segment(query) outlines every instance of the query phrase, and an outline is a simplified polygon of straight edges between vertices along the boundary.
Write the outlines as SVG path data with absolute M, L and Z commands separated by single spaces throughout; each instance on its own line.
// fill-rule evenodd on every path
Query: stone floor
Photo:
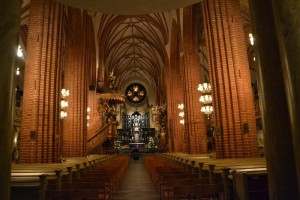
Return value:
M 136 160 L 130 159 L 128 170 L 123 181 L 119 187 L 118 186 L 117 190 L 114 195 L 114 200 L 159 200 L 159 194 L 156 189 L 154 184 L 152 182 L 144 165 L 143 157 L 138 160 Z

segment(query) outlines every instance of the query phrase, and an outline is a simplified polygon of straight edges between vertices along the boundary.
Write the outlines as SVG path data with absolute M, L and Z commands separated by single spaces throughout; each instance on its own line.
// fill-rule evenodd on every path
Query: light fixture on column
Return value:
M 66 117 L 67 117 L 67 112 L 65 111 L 61 111 L 60 114 L 60 118 L 63 119 Z
M 68 101 L 64 99 L 69 96 L 69 90 L 67 90 L 63 88 L 61 91 L 61 96 L 60 107 L 61 109 L 60 114 L 60 118 L 63 119 L 66 117 L 67 117 L 67 112 L 64 110 L 67 106 L 68 108 Z
M 16 75 L 20 75 L 20 68 L 18 66 L 16 70 Z
M 89 113 L 90 115 L 90 107 L 87 107 L 87 126 L 89 126 L 89 122 L 90 118 Z
M 253 33 L 249 33 L 249 38 L 251 46 L 252 45 L 254 45 L 254 38 L 252 34 Z
M 67 107 L 68 107 L 68 101 L 64 100 L 61 100 L 61 109 L 63 109 Z
M 178 105 L 178 107 L 181 111 L 180 110 L 179 116 L 183 119 L 180 119 L 180 124 L 184 124 L 184 109 L 183 111 L 184 107 L 184 104 L 182 103 Z
M 69 96 L 69 90 L 63 88 L 61 91 L 62 98 L 64 98 L 68 96 Z
M 199 101 L 203 103 L 203 106 L 201 108 L 201 112 L 202 112 L 207 115 L 208 118 L 210 118 L 210 116 L 213 111 L 212 102 L 211 89 L 211 85 L 208 83 L 202 83 L 204 84 L 199 84 L 198 89 L 202 94 L 199 99 Z
M 20 45 L 19 44 L 17 51 L 17 56 L 19 57 L 23 57 L 24 53 L 23 55 L 23 51 Z

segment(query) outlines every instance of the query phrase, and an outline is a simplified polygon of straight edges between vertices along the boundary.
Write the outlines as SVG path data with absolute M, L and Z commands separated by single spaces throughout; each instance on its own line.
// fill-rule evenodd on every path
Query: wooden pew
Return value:
M 199 163 L 199 170 L 202 172 L 208 172 L 209 176 L 211 180 L 215 177 L 222 177 L 224 184 L 225 188 L 224 188 L 227 198 L 231 198 L 230 194 L 231 194 L 230 190 L 232 190 L 234 194 L 238 188 L 234 188 L 235 182 L 234 184 L 235 180 L 233 178 L 233 172 L 236 171 L 242 171 L 246 172 L 247 171 L 255 173 L 263 171 L 266 175 L 266 162 L 264 158 L 240 158 L 236 159 L 221 159 L 215 160 L 213 159 L 202 162 L 204 163 Z M 247 188 L 242 189 L 247 191 Z
M 37 163 L 35 164 L 13 164 L 12 167 L 12 172 L 29 172 L 27 173 L 34 172 L 46 172 L 53 171 L 51 172 L 60 171 L 61 169 L 61 174 L 63 179 L 68 181 L 71 182 L 74 171 L 76 171 L 76 167 L 74 164 L 58 163 Z
M 49 184 L 54 187 L 58 190 L 61 188 L 62 176 L 62 170 L 59 169 L 55 170 L 50 170 L 46 169 L 42 170 L 30 169 L 12 169 L 11 172 L 11 180 L 12 184 L 15 183 L 21 183 L 23 179 L 25 182 L 26 178 L 28 183 L 30 179 L 30 177 L 40 176 L 39 175 L 45 174 L 46 175 L 47 183 L 48 187 L 49 185 Z
M 236 190 L 245 191 L 251 191 L 249 192 L 244 192 L 244 196 L 243 199 L 255 192 L 252 191 L 251 184 L 237 184 L 235 182 L 240 179 L 247 180 L 251 183 L 251 178 L 256 181 L 258 174 L 260 178 L 261 177 L 266 177 L 267 173 L 266 163 L 265 158 L 249 158 L 227 159 L 206 159 L 202 157 L 181 154 L 177 155 L 171 154 L 169 161 L 173 163 L 178 163 L 178 159 L 182 161 L 180 166 L 183 166 L 187 169 L 191 169 L 198 168 L 199 172 L 199 178 L 204 178 L 200 176 L 207 175 L 210 179 L 210 184 L 214 183 L 214 179 L 222 177 L 224 185 L 224 190 L 228 198 L 230 198 L 229 193 L 233 189 L 236 197 Z M 236 181 L 232 174 L 236 172 L 236 176 L 244 178 L 238 178 Z M 243 189 L 237 188 L 232 185 L 242 185 Z M 264 181 L 263 184 L 265 186 L 266 181 Z M 174 162 L 175 159 L 177 162 Z M 257 196 L 254 198 L 258 198 Z
M 73 190 L 57 190 L 55 191 L 46 191 L 45 194 L 45 199 L 48 200 L 72 200 Z
M 254 169 L 246 169 L 234 170 L 232 179 L 233 183 L 234 198 L 236 199 L 243 200 L 268 200 L 269 198 L 268 189 L 267 172 L 266 168 L 256 168 Z
M 197 199 L 215 199 L 219 200 L 224 199 L 224 192 L 223 188 L 224 188 L 222 184 L 197 184 L 195 185 L 188 185 L 182 186 L 184 185 L 174 187 L 173 192 L 173 193 L 170 199 L 175 200 Z
M 112 199 L 110 194 L 111 194 L 110 188 L 109 187 L 105 181 L 102 181 L 98 179 L 85 179 L 83 180 L 78 180 L 77 182 L 67 183 L 63 183 L 62 188 L 64 190 L 71 190 L 72 192 L 72 199 L 86 199 L 91 198 L 100 200 L 101 199 L 105 200 Z
M 17 197 L 21 191 L 23 193 L 27 191 L 32 193 L 36 192 L 35 193 L 39 195 L 30 194 L 33 195 L 28 199 L 32 198 L 41 200 L 45 200 L 45 191 L 54 189 L 59 190 L 61 189 L 62 181 L 72 182 L 74 174 L 78 177 L 82 173 L 83 169 L 96 165 L 103 161 L 108 159 L 105 157 L 112 157 L 110 156 L 90 156 L 87 158 L 74 158 L 71 162 L 57 163 L 45 163 L 23 164 L 12 164 L 11 178 L 12 182 L 12 196 L 18 199 L 22 198 L 27 199 L 22 196 Z M 47 183 L 54 183 L 54 188 L 49 188 L 50 185 Z M 85 163 L 89 160 L 89 164 Z M 43 178 L 41 181 L 41 176 Z
M 165 179 L 165 185 L 162 189 L 162 198 L 168 200 L 173 198 L 174 196 L 174 188 L 184 186 L 189 186 L 201 184 L 209 184 L 209 180 L 208 179 L 190 178 L 180 178 L 176 177 L 176 178 Z
M 12 177 L 11 180 L 11 200 L 16 200 L 20 199 L 27 200 L 45 200 L 45 192 L 47 188 L 47 175 L 41 173 L 29 174 L 25 173 L 21 174 L 22 173 L 18 174 Z

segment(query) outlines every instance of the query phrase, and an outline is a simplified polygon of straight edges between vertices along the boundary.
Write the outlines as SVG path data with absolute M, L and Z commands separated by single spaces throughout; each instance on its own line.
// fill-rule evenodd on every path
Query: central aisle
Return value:
M 156 189 L 154 184 L 153 184 L 145 167 L 143 157 L 138 160 L 136 160 L 130 159 L 129 163 L 128 170 L 121 185 L 117 188 L 116 189 L 116 193 L 114 193 L 114 200 L 160 200 L 159 195 Z

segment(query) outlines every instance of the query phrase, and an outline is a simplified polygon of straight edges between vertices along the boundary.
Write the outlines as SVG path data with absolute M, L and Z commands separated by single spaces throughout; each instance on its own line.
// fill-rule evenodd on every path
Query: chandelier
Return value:
M 203 103 L 203 106 L 201 108 L 201 112 L 203 112 L 209 118 L 213 111 L 212 101 L 211 90 L 211 85 L 208 83 L 202 83 L 204 84 L 199 84 L 198 89 L 201 93 L 202 94 L 199 99 L 199 101 Z

